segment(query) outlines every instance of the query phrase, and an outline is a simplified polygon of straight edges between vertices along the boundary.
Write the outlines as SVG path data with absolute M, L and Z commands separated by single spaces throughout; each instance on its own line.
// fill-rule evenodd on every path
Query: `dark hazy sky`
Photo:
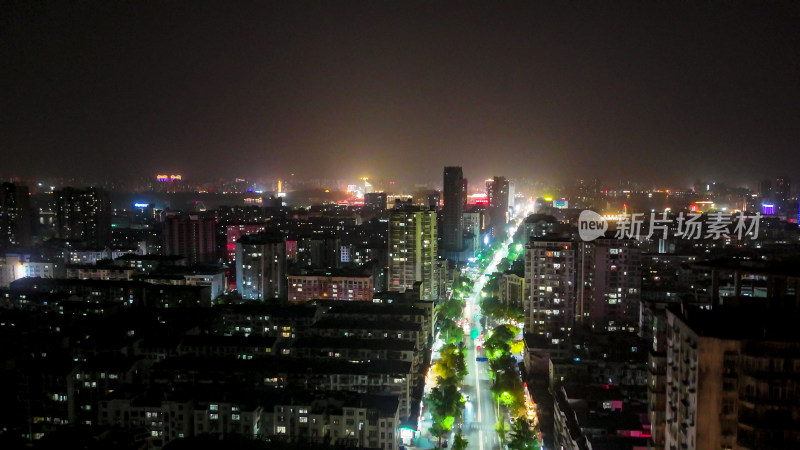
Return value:
M 784 174 L 800 180 L 800 8 L 797 2 L 652 2 L 624 1 L 560 2 L 419 2 L 382 0 L 371 2 L 114 1 L 94 2 L 2 2 L 0 30 L 0 175 L 150 175 L 159 172 L 179 172 L 190 178 L 281 176 L 291 172 L 310 177 L 380 177 L 423 180 L 440 179 L 443 165 L 462 165 L 469 179 L 494 175 L 574 178 L 596 175 L 605 180 L 625 178 L 671 182 L 710 178 L 741 182 Z

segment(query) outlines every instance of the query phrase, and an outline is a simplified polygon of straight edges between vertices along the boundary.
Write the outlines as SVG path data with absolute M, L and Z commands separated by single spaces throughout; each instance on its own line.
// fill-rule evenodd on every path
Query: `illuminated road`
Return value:
M 465 381 L 462 391 L 463 395 L 468 395 L 470 399 L 465 408 L 465 436 L 469 442 L 469 449 L 486 450 L 500 449 L 500 441 L 494 429 L 497 419 L 497 415 L 490 391 L 491 381 L 488 374 L 489 370 L 488 362 L 476 362 L 477 352 L 474 341 L 469 340 L 469 332 L 465 337 L 465 343 L 467 347 L 467 362 L 470 374 Z M 503 244 L 502 248 L 496 252 L 492 260 L 487 266 L 485 270 L 478 273 L 474 280 L 474 287 L 466 301 L 464 316 L 470 320 L 470 332 L 475 329 L 478 334 L 486 331 L 481 328 L 480 323 L 481 316 L 478 301 L 482 290 L 489 278 L 485 275 L 494 273 L 499 263 L 508 253 L 508 247 L 512 242 L 513 236 L 523 220 L 516 220 L 507 240 Z
M 478 299 L 488 280 L 487 274 L 493 274 L 502 259 L 508 255 L 508 248 L 517 229 L 522 224 L 522 219 L 515 219 L 512 223 L 513 227 L 509 232 L 509 237 L 495 254 L 485 270 L 479 271 L 471 265 L 466 274 L 474 280 L 473 289 L 466 301 L 463 317 L 470 320 L 469 328 L 464 337 L 464 343 L 466 347 L 466 360 L 469 373 L 462 386 L 462 395 L 469 399 L 465 404 L 463 434 L 469 443 L 468 448 L 478 450 L 498 450 L 502 447 L 494 429 L 497 419 L 497 414 L 491 395 L 488 362 L 476 362 L 477 353 L 474 342 L 469 337 L 473 329 L 479 334 L 485 331 L 480 326 L 481 317 Z M 423 420 L 420 424 L 421 434 L 412 448 L 435 448 L 436 440 L 431 437 L 428 431 L 432 424 L 426 406 Z M 438 358 L 438 352 L 433 352 L 432 365 Z M 448 439 L 448 449 L 452 444 L 453 432 Z M 426 394 L 431 386 L 426 387 Z

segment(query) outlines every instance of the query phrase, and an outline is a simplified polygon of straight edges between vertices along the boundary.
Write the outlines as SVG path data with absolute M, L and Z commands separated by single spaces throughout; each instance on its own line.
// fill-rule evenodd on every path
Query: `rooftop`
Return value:
M 380 339 L 364 339 L 353 337 L 332 338 L 324 337 L 305 337 L 297 339 L 292 345 L 292 348 L 338 349 L 374 349 L 400 351 L 413 351 L 415 347 L 414 343 L 407 340 L 390 338 Z
M 769 309 L 767 299 L 757 299 L 763 302 L 763 306 L 754 305 L 737 307 L 716 306 L 711 310 L 690 305 L 683 307 L 679 305 L 670 306 L 668 310 L 680 319 L 699 336 L 726 339 L 749 339 L 800 342 L 800 335 L 797 331 L 797 325 L 800 321 L 800 314 L 797 310 Z
M 312 325 L 312 329 L 351 329 L 366 330 L 389 331 L 422 331 L 422 325 L 418 323 L 388 319 L 369 320 L 357 319 L 344 319 L 328 317 L 324 317 Z

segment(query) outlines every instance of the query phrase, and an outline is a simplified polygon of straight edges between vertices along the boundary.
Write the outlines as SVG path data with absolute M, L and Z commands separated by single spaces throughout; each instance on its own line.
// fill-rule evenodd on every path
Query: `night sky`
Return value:
M 561 179 L 596 176 L 605 181 L 624 179 L 687 184 L 699 177 L 752 185 L 757 178 L 787 175 L 800 182 L 800 2 L 604 2 L 461 2 L 381 1 L 367 2 L 117 1 L 99 2 L 3 2 L 0 8 L 0 157 L 0 176 L 82 175 L 129 176 L 181 173 L 190 178 L 285 176 L 340 178 L 366 176 L 405 180 L 440 180 L 443 165 L 463 165 L 467 178 L 481 179 L 491 175 Z

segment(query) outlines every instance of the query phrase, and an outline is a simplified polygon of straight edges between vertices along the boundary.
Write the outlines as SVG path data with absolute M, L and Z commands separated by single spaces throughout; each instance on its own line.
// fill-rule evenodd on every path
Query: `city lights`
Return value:
M 5 155 L 0 173 L 0 448 L 117 448 L 179 449 L 212 443 L 221 448 L 356 448 L 389 450 L 696 449 L 800 449 L 800 193 L 798 189 L 800 2 L 480 2 L 356 2 L 101 2 L 7 2 L 3 6 L 3 113 L 0 142 Z

